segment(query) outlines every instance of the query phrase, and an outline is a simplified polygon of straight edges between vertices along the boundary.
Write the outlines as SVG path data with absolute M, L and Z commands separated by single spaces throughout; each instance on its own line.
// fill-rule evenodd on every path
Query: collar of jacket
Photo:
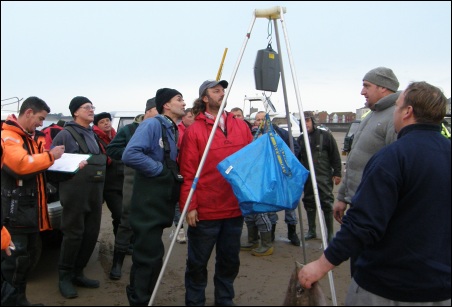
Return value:
M 374 106 L 373 111 L 378 111 L 376 112 L 382 111 L 394 105 L 397 99 L 401 93 L 401 91 L 398 91 L 398 92 L 388 95 L 379 100 Z

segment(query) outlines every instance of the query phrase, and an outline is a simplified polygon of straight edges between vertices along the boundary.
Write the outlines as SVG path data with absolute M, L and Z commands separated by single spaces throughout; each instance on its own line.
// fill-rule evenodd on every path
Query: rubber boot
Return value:
M 16 306 L 44 306 L 44 305 L 40 303 L 38 304 L 32 304 L 27 300 L 26 295 L 26 285 L 24 285 L 17 287 L 17 289 Z
M 308 232 L 305 236 L 305 240 L 310 240 L 316 238 L 316 211 L 306 210 L 307 212 L 308 224 L 309 228 Z
M 77 291 L 74 286 L 72 282 L 73 276 L 73 272 L 68 270 L 59 270 L 59 289 L 62 296 L 69 299 L 72 298 L 76 298 L 78 295 Z
M 258 230 L 257 226 L 247 226 L 248 232 L 248 238 L 246 243 L 241 243 L 241 247 L 240 250 L 245 251 L 249 251 L 253 249 L 258 247 Z
M 260 232 L 260 237 L 261 237 L 260 241 L 261 243 L 259 247 L 252 250 L 251 254 L 255 256 L 267 256 L 272 255 L 274 250 L 273 245 L 271 239 L 271 231 L 267 231 L 269 232 Z
M 301 245 L 300 240 L 296 232 L 296 225 L 287 224 L 288 228 L 288 239 L 291 241 L 292 245 L 299 246 Z
M 121 278 L 122 274 L 122 268 L 124 260 L 126 253 L 122 251 L 115 249 L 114 252 L 112 266 L 109 276 L 111 280 L 118 280 Z
M 328 242 L 329 243 L 331 242 L 334 236 L 333 221 L 334 223 L 333 214 L 332 212 L 326 212 L 328 213 L 324 213 L 325 223 L 327 228 Z
M 73 283 L 74 284 L 81 287 L 90 288 L 98 288 L 100 284 L 98 280 L 88 279 L 88 278 L 84 276 L 83 269 L 78 269 L 76 270 L 75 271 L 75 275 L 72 281 Z
M 271 237 L 271 241 L 274 242 L 275 238 L 275 236 L 276 224 L 272 224 Z

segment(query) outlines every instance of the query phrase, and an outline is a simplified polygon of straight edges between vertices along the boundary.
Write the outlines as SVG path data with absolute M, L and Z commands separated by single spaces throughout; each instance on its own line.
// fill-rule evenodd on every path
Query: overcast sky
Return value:
M 48 102 L 52 113 L 70 114 L 68 107 L 71 98 L 79 95 L 88 97 L 97 108 L 96 112 L 124 110 L 144 112 L 146 100 L 155 96 L 155 92 L 162 87 L 175 88 L 183 94 L 187 107 L 191 107 L 202 81 L 216 78 L 225 48 L 228 48 L 221 78 L 232 82 L 226 110 L 236 107 L 249 108 L 249 104 L 244 105 L 244 96 L 262 95 L 262 91 L 255 90 L 254 66 L 258 50 L 266 48 L 271 34 L 273 50 L 278 51 L 274 28 L 269 27 L 269 19 L 257 18 L 254 23 L 254 10 L 281 6 L 287 9 L 284 19 L 299 90 L 302 109 L 332 112 L 354 111 L 364 106 L 365 101 L 361 95 L 362 78 L 369 70 L 379 66 L 391 67 L 399 80 L 401 91 L 412 81 L 425 81 L 442 88 L 448 98 L 451 94 L 451 2 L 420 1 L 404 2 L 307 2 L 265 1 L 149 2 L 27 2 L 1 1 L 1 98 L 38 96 Z M 299 112 L 283 27 L 277 20 L 290 112 Z M 278 111 L 285 111 L 281 81 L 277 93 L 268 92 Z M 245 36 L 253 24 L 250 38 Z M 242 48 L 245 52 L 239 63 Z

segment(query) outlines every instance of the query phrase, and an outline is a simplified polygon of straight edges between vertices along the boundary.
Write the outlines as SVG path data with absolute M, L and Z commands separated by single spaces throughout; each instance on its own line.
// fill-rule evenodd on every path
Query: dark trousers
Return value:
M 112 222 L 114 235 L 116 236 L 121 220 L 122 210 L 122 189 L 121 191 L 119 190 L 109 189 L 105 188 L 103 196 L 105 201 L 111 213 Z
M 124 168 L 122 162 L 115 161 L 114 159 L 111 165 L 107 166 L 106 171 L 106 176 L 103 194 L 104 201 L 105 201 L 111 213 L 112 222 L 114 235 L 116 236 L 121 219 L 123 198 Z
M 333 190 L 333 184 L 332 177 L 319 176 L 316 178 L 317 182 L 317 187 L 322 210 L 325 213 L 331 213 L 333 208 L 334 196 L 332 192 Z M 309 177 L 305 184 L 304 190 L 304 194 L 302 200 L 306 211 L 312 211 L 316 212 L 317 208 L 316 206 L 314 193 L 312 183 Z
M 130 210 L 132 202 L 132 198 L 133 186 L 135 174 L 135 170 L 129 167 L 124 166 L 124 178 L 123 189 L 122 208 L 120 222 L 118 226 L 118 230 L 115 237 L 115 249 L 122 252 L 126 253 L 131 242 L 132 241 L 133 233 L 129 220 Z
M 16 249 L 12 252 L 11 256 L 2 256 L 1 267 L 2 278 L 7 282 L 14 287 L 21 287 L 26 285 L 27 277 L 31 269 L 31 265 L 37 261 L 37 257 L 39 257 L 39 248 L 40 236 L 39 232 L 14 234 L 16 233 L 11 232 L 11 239 L 14 244 Z
M 162 239 L 163 230 L 168 227 L 172 226 L 178 194 L 174 194 L 174 177 L 168 169 L 164 169 L 161 175 L 154 177 L 146 177 L 137 172 L 135 178 L 133 189 L 132 204 L 130 212 L 130 222 L 135 238 L 133 249 L 131 274 L 130 275 L 130 283 L 126 289 L 129 302 L 131 306 L 147 306 L 152 294 L 162 266 L 164 253 L 164 245 Z
M 104 182 L 87 182 L 83 176 L 76 175 L 72 180 L 60 183 L 60 200 L 63 207 L 61 227 L 63 238 L 60 254 L 59 265 L 59 270 L 81 270 L 85 268 L 94 250 L 99 233 L 102 213 L 102 197 Z
M 238 274 L 240 265 L 240 240 L 242 232 L 243 222 L 243 216 L 239 217 L 218 220 L 198 221 L 196 227 L 188 227 L 188 253 L 186 270 L 185 275 L 185 285 L 186 289 L 185 302 L 186 306 L 201 306 L 205 305 L 205 289 L 207 285 L 208 279 L 207 265 L 214 247 L 216 247 L 216 258 L 214 278 L 214 288 L 215 304 L 226 306 L 232 304 L 235 294 L 233 284 L 235 279 Z

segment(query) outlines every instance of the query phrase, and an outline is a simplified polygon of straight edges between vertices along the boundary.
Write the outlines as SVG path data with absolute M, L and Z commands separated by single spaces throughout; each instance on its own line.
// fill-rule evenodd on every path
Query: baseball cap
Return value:
M 199 89 L 199 97 L 202 97 L 205 92 L 208 88 L 211 88 L 217 86 L 218 84 L 222 85 L 223 88 L 227 88 L 228 86 L 228 82 L 224 80 L 219 81 L 213 80 L 207 80 L 203 82 Z

